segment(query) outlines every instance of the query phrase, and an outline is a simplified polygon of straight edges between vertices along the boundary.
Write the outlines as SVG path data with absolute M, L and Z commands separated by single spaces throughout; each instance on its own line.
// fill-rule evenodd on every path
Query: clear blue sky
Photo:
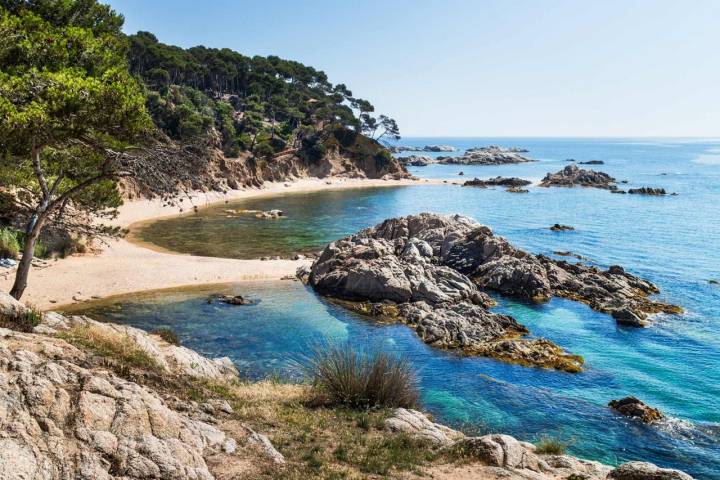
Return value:
M 404 136 L 689 136 L 720 137 L 720 0 L 609 0 L 516 0 L 476 1 L 372 0 L 242 0 L 109 0 L 110 5 L 126 16 L 125 31 L 149 30 L 163 42 L 184 46 L 229 47 L 247 55 L 274 55 L 297 60 L 325 71 L 334 83 L 346 83 L 356 95 L 370 100 L 379 112 L 397 118 Z

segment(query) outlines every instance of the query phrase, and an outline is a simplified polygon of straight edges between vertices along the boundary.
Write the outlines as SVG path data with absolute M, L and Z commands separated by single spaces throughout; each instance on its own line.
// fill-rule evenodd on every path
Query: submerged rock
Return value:
M 590 165 L 604 165 L 604 161 L 600 160 L 589 160 L 591 161 L 578 162 L 579 164 Z
M 495 186 L 520 187 L 529 185 L 533 182 L 515 177 L 504 177 L 498 176 L 487 180 L 483 180 L 476 178 L 465 182 L 462 186 L 473 186 L 480 187 Z
M 638 419 L 645 423 L 652 423 L 665 417 L 658 409 L 651 407 L 635 397 L 630 396 L 617 400 L 613 400 L 609 402 L 608 406 L 614 410 L 625 416 Z
M 556 223 L 552 226 L 548 228 L 552 231 L 574 231 L 575 229 L 574 227 L 566 225 L 564 225 Z
M 529 191 L 528 189 L 524 189 L 520 187 L 511 187 L 506 189 L 506 192 L 515 193 L 529 193 Z
M 437 157 L 438 163 L 455 164 L 495 165 L 523 163 L 536 161 L 519 155 L 527 150 L 512 148 L 506 148 L 495 146 L 489 146 L 487 147 L 477 147 L 466 150 L 462 156 L 452 157 Z
M 582 169 L 574 164 L 565 167 L 557 173 L 548 173 L 541 181 L 540 186 L 545 187 L 573 187 L 577 186 L 590 187 L 613 190 L 617 188 L 615 184 L 616 180 L 608 174 L 591 170 Z
M 221 294 L 213 297 L 219 301 L 231 305 L 252 305 L 256 303 L 251 300 L 245 298 L 241 295 L 232 295 Z
M 528 253 L 515 248 L 503 238 L 494 236 L 490 228 L 460 215 L 446 216 L 426 213 L 418 215 L 389 219 L 378 225 L 329 244 L 307 272 L 298 272 L 320 294 L 364 304 L 393 305 L 391 317 L 413 328 L 426 343 L 442 348 L 460 349 L 468 353 L 492 357 L 515 363 L 574 371 L 581 369 L 582 359 L 568 354 L 548 339 L 522 339 L 529 331 L 512 317 L 488 311 L 494 303 L 482 290 L 489 290 L 538 302 L 544 301 L 555 295 L 583 302 L 596 310 L 609 313 L 619 309 L 628 309 L 637 314 L 679 311 L 678 307 L 651 301 L 646 297 L 659 291 L 653 284 L 627 273 L 620 266 L 604 270 Z M 365 313 L 374 314 L 373 308 L 364 307 Z
M 255 214 L 256 219 L 257 218 L 264 219 L 276 219 L 284 216 L 284 212 L 282 210 L 272 209 L 274 210 L 264 211 Z

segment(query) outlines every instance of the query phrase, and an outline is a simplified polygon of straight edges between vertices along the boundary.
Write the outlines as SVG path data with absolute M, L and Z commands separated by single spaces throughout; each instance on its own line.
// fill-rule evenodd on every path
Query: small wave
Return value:
M 720 153 L 705 153 L 698 156 L 692 160 L 694 164 L 695 163 L 706 165 L 720 165 Z
M 720 424 L 716 423 L 695 423 L 685 420 L 673 417 L 666 417 L 653 424 L 658 430 L 665 433 L 674 438 L 694 442 L 699 442 L 712 444 L 717 443 L 720 439 Z

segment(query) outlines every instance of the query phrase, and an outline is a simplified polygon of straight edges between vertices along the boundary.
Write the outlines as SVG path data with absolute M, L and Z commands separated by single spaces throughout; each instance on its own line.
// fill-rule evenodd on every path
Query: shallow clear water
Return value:
M 499 310 L 509 313 L 530 328 L 534 335 L 547 337 L 586 359 L 588 370 L 576 375 L 513 366 L 486 359 L 466 358 L 428 348 L 407 327 L 376 325 L 326 303 L 296 283 L 242 285 L 234 288 L 262 299 L 257 306 L 236 308 L 205 304 L 197 294 L 187 293 L 160 301 L 124 299 L 121 311 L 105 308 L 96 314 L 148 328 L 168 323 L 182 335 L 185 344 L 212 355 L 228 355 L 254 377 L 277 371 L 293 371 L 295 362 L 313 342 L 328 336 L 364 343 L 380 343 L 384 348 L 408 354 L 420 370 L 424 405 L 445 422 L 466 422 L 529 439 L 544 433 L 570 439 L 572 453 L 609 462 L 641 458 L 686 470 L 701 478 L 720 478 L 720 336 L 720 287 L 707 281 L 720 276 L 720 143 L 692 141 L 573 140 L 413 139 L 413 144 L 447 143 L 465 147 L 492 143 L 528 148 L 536 163 L 496 167 L 436 166 L 413 168 L 413 173 L 427 177 L 455 178 L 461 169 L 466 177 L 504 175 L 537 179 L 566 165 L 565 158 L 604 160 L 606 165 L 590 167 L 629 181 L 627 187 L 650 186 L 678 192 L 679 196 L 657 198 L 614 194 L 594 189 L 531 188 L 530 194 L 510 194 L 501 189 L 480 189 L 441 185 L 308 194 L 242 202 L 242 208 L 283 208 L 289 218 L 274 221 L 258 220 L 251 217 L 227 218 L 220 208 L 150 225 L 141 235 L 164 246 L 189 253 L 241 257 L 281 254 L 320 248 L 326 242 L 392 216 L 425 211 L 469 214 L 518 246 L 539 254 L 568 249 L 603 265 L 617 264 L 658 284 L 662 298 L 687 309 L 684 315 L 659 317 L 655 326 L 641 330 L 619 328 L 609 317 L 572 301 L 557 299 L 543 305 L 530 305 L 502 298 Z M 611 399 L 633 394 L 680 420 L 649 428 L 615 416 L 605 405 Z M 576 232 L 553 233 L 546 229 L 555 222 L 574 225 Z

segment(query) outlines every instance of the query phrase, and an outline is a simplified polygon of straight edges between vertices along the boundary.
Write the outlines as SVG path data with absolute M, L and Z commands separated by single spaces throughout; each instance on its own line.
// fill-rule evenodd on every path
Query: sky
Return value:
M 105 0 L 126 17 L 125 32 L 152 31 L 162 42 L 183 46 L 227 47 L 248 55 L 273 55 L 296 60 L 326 72 L 333 83 L 345 83 L 356 96 L 370 100 L 379 112 L 397 119 L 403 136 L 630 136 L 720 137 L 720 0 L 492 0 L 359 0 L 204 0 Z

